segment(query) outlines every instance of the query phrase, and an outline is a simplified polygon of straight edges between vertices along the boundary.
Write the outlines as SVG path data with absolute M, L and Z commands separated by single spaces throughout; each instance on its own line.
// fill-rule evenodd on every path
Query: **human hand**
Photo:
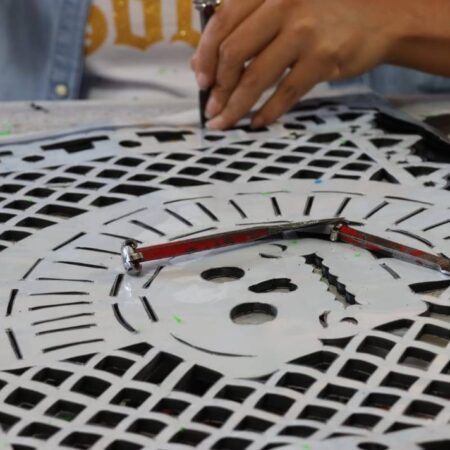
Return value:
M 208 129 L 225 129 L 232 126 L 250 111 L 265 90 L 278 83 L 276 91 L 253 117 L 252 126 L 256 128 L 270 124 L 290 108 L 306 93 L 319 82 L 349 78 L 360 74 L 383 62 L 388 61 L 397 41 L 402 18 L 406 14 L 404 0 L 224 0 L 208 24 L 192 62 L 201 89 L 214 87 L 207 107 Z

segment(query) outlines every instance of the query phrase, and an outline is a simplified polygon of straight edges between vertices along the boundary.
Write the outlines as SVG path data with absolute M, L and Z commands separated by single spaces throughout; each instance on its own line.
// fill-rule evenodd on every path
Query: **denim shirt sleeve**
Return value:
M 11 100 L 33 100 L 78 98 L 83 70 L 84 33 L 91 0 L 0 0 L 0 7 L 0 101 Z
M 427 94 L 450 93 L 450 78 L 440 76 L 436 76 L 410 69 L 386 65 L 381 65 L 363 76 L 365 82 L 375 90 L 384 95 L 400 95 L 423 94 Z

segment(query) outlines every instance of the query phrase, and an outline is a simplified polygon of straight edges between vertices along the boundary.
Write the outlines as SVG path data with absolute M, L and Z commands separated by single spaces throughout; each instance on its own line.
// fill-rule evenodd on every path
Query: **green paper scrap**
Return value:
M 360 252 L 356 252 L 355 255 L 355 257 L 360 257 L 361 255 L 361 253 Z
M 7 129 L 3 130 L 0 130 L 0 136 L 7 136 L 11 135 L 12 131 L 11 133 L 11 130 Z
M 174 315 L 173 318 L 178 324 L 181 324 L 182 323 L 182 319 L 178 316 Z
M 303 450 L 312 450 L 311 446 L 308 444 L 304 444 L 303 446 Z
M 260 195 L 267 196 L 272 196 L 272 193 L 270 192 L 261 192 Z
M 58 418 L 66 421 L 71 421 L 73 417 L 72 415 L 68 414 L 61 414 L 63 415 L 59 415 Z

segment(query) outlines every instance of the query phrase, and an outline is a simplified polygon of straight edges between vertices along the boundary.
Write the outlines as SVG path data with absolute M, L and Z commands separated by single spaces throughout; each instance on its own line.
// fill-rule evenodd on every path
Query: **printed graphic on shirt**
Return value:
M 193 47 L 197 46 L 200 35 L 199 31 L 194 28 L 194 12 L 191 0 L 96 0 L 91 8 L 86 34 L 86 55 L 90 56 L 100 49 L 112 35 L 114 45 L 131 47 L 136 49 L 145 50 L 161 41 L 172 42 L 184 42 Z M 171 2 L 175 5 L 167 5 Z
M 194 76 L 190 68 L 190 59 L 200 39 L 200 20 L 191 0 L 93 0 L 86 28 L 85 50 L 86 56 L 84 87 L 87 97 L 99 99 L 144 99 L 154 101 L 164 101 L 169 98 L 178 98 L 197 97 L 197 88 Z

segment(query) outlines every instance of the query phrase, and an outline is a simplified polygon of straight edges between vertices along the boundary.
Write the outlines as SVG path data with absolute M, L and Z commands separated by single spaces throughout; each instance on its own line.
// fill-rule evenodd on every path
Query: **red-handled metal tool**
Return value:
M 208 250 L 237 245 L 251 242 L 288 232 L 307 232 L 326 236 L 332 241 L 339 241 L 352 244 L 376 253 L 379 253 L 414 264 L 437 270 L 450 276 L 450 260 L 445 257 L 432 254 L 352 228 L 344 218 L 333 218 L 320 220 L 254 227 L 242 229 L 200 237 L 151 246 L 138 248 L 137 242 L 132 240 L 126 240 L 122 246 L 122 261 L 126 271 L 133 274 L 140 274 L 142 262 L 174 257 Z
M 330 236 L 331 240 L 337 240 L 364 248 L 375 253 L 385 254 L 391 257 L 439 271 L 450 276 L 450 260 L 444 256 L 434 255 L 384 238 L 369 234 L 351 227 L 344 223 L 337 225 Z
M 123 243 L 121 252 L 123 265 L 127 272 L 135 274 L 139 273 L 141 269 L 141 263 L 145 261 L 149 261 L 172 257 L 241 244 L 252 242 L 272 236 L 291 231 L 297 231 L 306 230 L 317 233 L 329 235 L 334 227 L 344 222 L 342 218 L 329 219 L 274 225 L 261 226 L 236 230 L 195 238 L 178 241 L 146 247 L 138 248 L 137 242 L 132 240 L 128 240 Z

